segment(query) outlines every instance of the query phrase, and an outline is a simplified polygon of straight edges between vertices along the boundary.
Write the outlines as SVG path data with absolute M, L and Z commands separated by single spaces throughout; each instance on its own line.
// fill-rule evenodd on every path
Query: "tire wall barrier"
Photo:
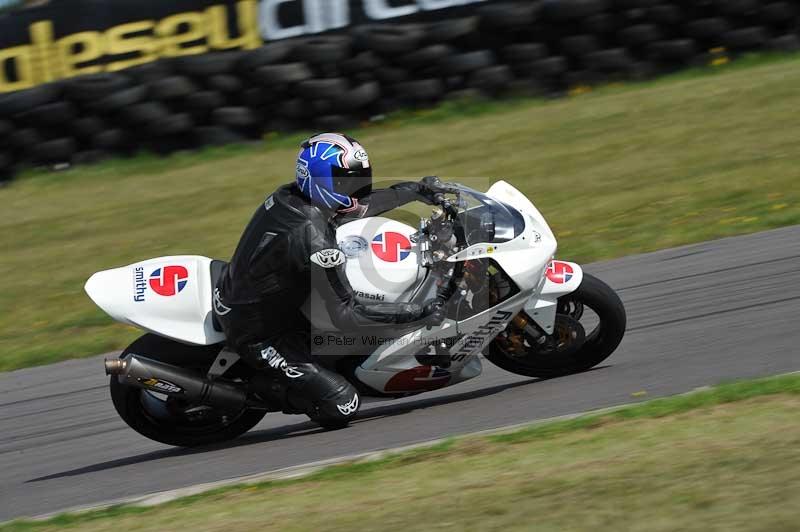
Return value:
M 209 21 L 208 10 L 223 18 L 216 30 L 174 37 L 150 19 L 148 28 L 168 41 L 150 46 L 130 26 L 121 33 L 134 32 L 116 44 L 140 43 L 125 53 L 103 56 L 92 43 L 93 35 L 116 30 L 81 31 L 69 43 L 50 46 L 60 50 L 93 60 L 80 62 L 70 58 L 71 67 L 91 70 L 73 77 L 40 49 L 33 68 L 13 73 L 21 49 L 36 52 L 34 33 L 9 32 L 0 39 L 0 65 L 6 92 L 0 85 L 0 182 L 11 180 L 15 171 L 26 166 L 61 167 L 144 150 L 160 153 L 258 138 L 270 131 L 346 129 L 372 117 L 402 108 L 428 106 L 445 98 L 476 93 L 492 97 L 513 94 L 561 94 L 573 87 L 630 79 L 643 79 L 683 68 L 724 62 L 740 53 L 757 50 L 798 51 L 800 2 L 755 0 L 553 0 L 538 2 L 485 2 L 465 5 L 377 23 L 351 9 L 351 24 L 334 31 L 310 34 L 321 28 L 287 24 L 265 29 L 264 16 L 250 0 L 220 5 L 192 0 L 177 0 L 178 9 L 193 7 Z M 54 79 L 23 90 L 8 91 L 8 85 L 37 70 Z M 268 32 L 307 35 L 261 43 Z M 168 23 L 178 26 L 194 19 L 184 14 Z M 157 58 L 155 50 L 189 54 Z M 0 17 L 0 29 L 9 24 L 7 13 Z M 119 11 L 106 25 L 119 23 Z M 143 61 L 144 49 L 154 52 Z M 101 41 L 113 42 L 107 34 Z

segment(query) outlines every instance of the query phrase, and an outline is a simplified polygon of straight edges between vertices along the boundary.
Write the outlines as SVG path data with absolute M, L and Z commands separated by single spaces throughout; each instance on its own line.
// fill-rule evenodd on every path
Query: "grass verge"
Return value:
M 79 514 L 65 514 L 46 521 L 17 521 L 0 526 L 0 532 L 125 529 L 146 531 L 182 528 L 200 531 L 291 530 L 531 530 L 585 530 L 598 527 L 636 531 L 685 530 L 796 530 L 800 483 L 800 434 L 796 413 L 800 405 L 800 374 L 732 383 L 686 395 L 658 399 L 608 412 L 542 424 L 511 433 L 451 440 L 433 447 L 394 455 L 380 460 L 334 466 L 305 478 L 223 488 L 153 507 L 121 506 Z
M 534 100 L 464 105 L 452 103 L 430 111 L 402 114 L 383 124 L 353 132 L 368 146 L 379 176 L 420 176 L 435 173 L 446 179 L 463 180 L 466 175 L 483 187 L 497 179 L 506 179 L 528 194 L 551 222 L 560 242 L 560 255 L 578 261 L 594 260 L 800 223 L 800 153 L 797 149 L 800 61 L 797 56 L 753 64 L 741 63 L 712 73 L 692 71 L 667 79 L 622 87 L 609 87 L 573 98 L 552 101 Z M 280 137 L 261 146 L 235 146 L 161 159 L 145 156 L 57 173 L 32 173 L 0 192 L 0 241 L 3 245 L 0 283 L 0 371 L 95 354 L 124 346 L 140 333 L 111 321 L 82 292 L 83 281 L 96 271 L 166 254 L 196 254 L 229 258 L 245 224 L 266 193 L 293 177 L 297 137 Z

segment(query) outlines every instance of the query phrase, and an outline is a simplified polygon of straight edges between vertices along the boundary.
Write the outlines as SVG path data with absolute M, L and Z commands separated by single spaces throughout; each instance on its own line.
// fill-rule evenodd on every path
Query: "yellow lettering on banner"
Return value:
M 236 28 L 240 37 L 231 38 L 228 28 L 228 21 L 227 10 L 225 6 L 213 6 L 206 9 L 206 13 L 208 28 L 208 42 L 211 48 L 221 49 L 234 48 L 242 48 L 246 50 L 257 48 L 263 44 L 261 37 L 258 33 L 258 5 L 255 0 L 244 0 L 236 3 Z
M 208 43 L 210 47 L 219 50 L 226 50 L 230 48 L 242 48 L 248 50 L 252 48 L 257 48 L 262 45 L 261 37 L 258 33 L 258 7 L 255 0 L 245 0 L 236 3 L 236 28 L 240 36 L 233 38 L 228 30 L 228 15 L 226 5 L 212 6 L 205 10 L 206 18 L 206 24 L 208 28 Z
M 213 49 L 224 49 L 235 48 L 240 46 L 241 37 L 235 38 L 231 38 L 228 31 L 226 6 L 222 5 L 208 7 L 204 12 L 206 19 L 206 25 L 208 29 L 208 40 L 209 46 Z
M 253 49 L 262 45 L 258 24 L 258 0 L 239 0 L 235 5 L 236 16 L 235 29 L 230 29 L 227 4 L 212 5 L 201 12 L 187 12 L 171 15 L 159 21 L 144 20 L 122 24 L 103 31 L 83 31 L 55 39 L 53 21 L 45 20 L 34 22 L 29 26 L 30 44 L 0 49 L 0 93 L 24 89 L 53 80 L 104 71 L 117 71 L 153 61 L 162 56 L 177 56 L 203 53 L 213 49 Z M 95 60 L 102 59 L 106 56 L 124 56 L 107 64 L 86 65 Z
M 180 45 L 205 40 L 206 34 L 204 26 L 205 19 L 202 13 L 196 12 L 187 12 L 170 16 L 163 19 L 157 24 L 155 32 L 160 38 L 160 55 L 171 57 L 198 54 L 208 51 L 208 47 L 204 44 L 183 47 Z M 182 25 L 189 28 L 185 31 L 179 31 Z
M 139 57 L 111 62 L 106 67 L 106 71 L 115 71 L 157 60 L 158 43 L 149 35 L 135 36 L 131 37 L 130 34 L 151 31 L 155 24 L 150 19 L 121 25 L 111 28 L 105 32 L 106 50 L 108 54 L 115 55 L 131 53 L 139 53 Z
M 243 0 L 236 4 L 238 37 L 232 38 L 228 30 L 227 11 L 226 6 L 222 5 L 212 6 L 205 10 L 209 35 L 209 46 L 214 49 L 225 49 L 236 48 L 251 49 L 261 46 L 262 41 L 258 31 L 257 18 L 257 4 L 255 0 Z
M 58 64 L 53 64 L 54 50 L 53 25 L 51 21 L 47 20 L 33 23 L 29 28 L 30 35 L 34 50 L 34 76 L 38 83 L 44 83 L 58 79 Z
M 253 49 L 259 47 L 264 43 L 260 35 L 258 25 L 258 3 L 254 0 L 244 0 L 237 3 L 237 21 L 239 31 L 245 39 L 242 44 L 242 48 L 247 49 Z
M 36 85 L 37 81 L 34 79 L 33 66 L 33 58 L 32 47 L 28 45 L 23 45 L 0 50 L 0 93 L 30 88 Z M 6 75 L 7 69 L 16 73 L 16 81 L 11 81 Z M 5 68 L 8 62 L 13 62 L 14 68 Z
M 69 35 L 57 41 L 60 62 L 61 66 L 60 71 L 63 77 L 71 77 L 84 74 L 96 73 L 102 71 L 102 66 L 98 65 L 78 67 L 79 63 L 85 63 L 100 58 L 103 54 L 103 37 L 99 32 L 93 31 L 85 31 Z

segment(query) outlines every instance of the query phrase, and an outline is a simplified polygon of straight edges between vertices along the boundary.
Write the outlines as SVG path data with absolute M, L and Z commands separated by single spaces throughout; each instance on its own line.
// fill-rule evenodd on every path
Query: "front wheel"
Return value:
M 113 403 L 120 417 L 132 428 L 149 439 L 170 445 L 188 447 L 217 443 L 235 438 L 251 429 L 265 416 L 266 411 L 244 408 L 238 412 L 228 412 L 202 405 L 189 404 L 183 400 L 120 383 L 115 375 L 110 380 L 110 390 Z M 147 333 L 135 341 L 121 354 L 121 358 L 132 352 L 158 361 L 204 372 L 210 367 L 219 351 L 220 346 L 189 346 Z
M 537 338 L 530 331 L 531 324 L 521 329 L 513 323 L 491 343 L 487 358 L 494 364 L 510 372 L 531 377 L 550 378 L 585 371 L 597 365 L 612 354 L 623 338 L 626 326 L 626 314 L 622 302 L 613 289 L 594 276 L 584 273 L 583 279 L 577 290 L 558 299 L 558 306 L 553 336 Z

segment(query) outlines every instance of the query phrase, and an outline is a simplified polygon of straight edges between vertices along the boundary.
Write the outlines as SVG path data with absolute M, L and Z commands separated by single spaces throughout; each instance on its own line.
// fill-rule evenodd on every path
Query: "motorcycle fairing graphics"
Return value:
M 399 262 L 408 258 L 411 253 L 411 243 L 409 239 L 401 233 L 389 231 L 377 235 L 372 239 L 371 248 L 374 255 L 381 260 L 387 262 Z
M 137 302 L 144 302 L 149 289 L 155 294 L 164 297 L 170 297 L 175 295 L 182 291 L 186 286 L 189 280 L 189 275 L 188 271 L 184 266 L 178 265 L 165 265 L 165 266 L 154 269 L 145 281 L 144 267 L 140 266 L 133 267 L 134 277 L 134 293 L 133 300 Z
M 563 284 L 571 280 L 574 274 L 574 269 L 569 263 L 562 261 L 554 260 L 551 261 L 546 270 L 546 277 L 552 282 L 558 284 Z
M 339 249 L 319 250 L 308 259 L 317 268 L 342 267 L 357 299 L 414 303 L 440 297 L 448 303 L 444 320 L 437 326 L 415 323 L 381 332 L 358 345 L 346 342 L 340 353 L 329 341 L 324 348 L 337 373 L 360 393 L 337 398 L 335 413 L 356 412 L 365 397 L 403 397 L 450 386 L 480 376 L 485 360 L 518 375 L 543 378 L 588 370 L 612 354 L 625 334 L 625 308 L 613 289 L 574 263 L 554 259 L 558 241 L 534 204 L 510 184 L 499 181 L 484 193 L 456 183 L 447 184 L 428 218 L 422 216 L 417 227 L 380 216 L 349 221 L 335 228 Z M 213 313 L 228 311 L 214 295 L 212 259 L 201 256 L 168 256 L 94 273 L 84 288 L 93 301 L 113 319 L 147 331 L 117 358 L 106 361 L 114 404 L 123 420 L 140 433 L 162 443 L 188 446 L 234 438 L 257 424 L 266 413 L 284 409 L 257 392 L 262 370 L 230 362 L 223 333 L 214 328 Z M 324 302 L 310 300 L 303 307 L 314 339 L 341 338 L 349 334 L 314 316 L 313 309 L 325 309 Z M 275 348 L 262 353 L 266 364 L 292 377 L 305 370 L 291 366 Z M 185 409 L 181 422 L 150 424 L 157 412 L 133 412 L 129 409 L 147 409 L 156 404 L 159 413 Z M 185 419 L 213 415 L 227 425 L 189 426 L 181 433 Z M 598 319 L 580 323 L 585 307 Z M 157 395 L 174 402 L 166 409 Z

